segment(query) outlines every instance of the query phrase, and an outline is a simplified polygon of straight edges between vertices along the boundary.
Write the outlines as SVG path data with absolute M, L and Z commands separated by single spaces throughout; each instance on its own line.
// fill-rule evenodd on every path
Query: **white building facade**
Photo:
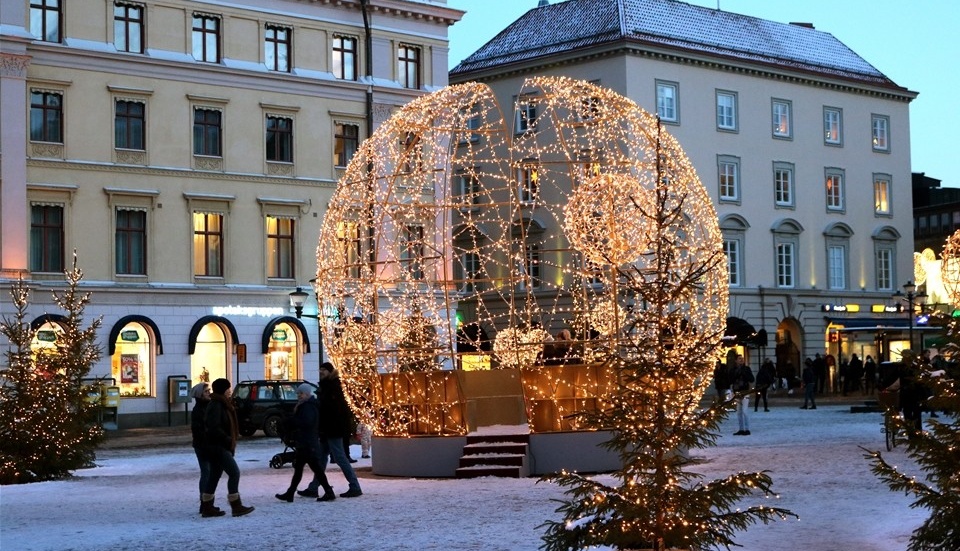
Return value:
M 57 337 L 59 316 L 49 292 L 62 289 L 75 250 L 84 275 L 82 290 L 94 293 L 86 318 L 103 317 L 100 341 L 104 356 L 90 374 L 120 389 L 119 421 L 123 427 L 167 423 L 171 400 L 170 380 L 257 379 L 315 379 L 323 351 L 315 319 L 297 319 L 287 295 L 316 276 L 316 245 L 327 202 L 358 144 L 397 107 L 447 83 L 447 30 L 463 13 L 446 7 L 446 1 L 372 0 L 352 2 L 244 1 L 182 1 L 4 0 L 0 20 L 0 294 L 0 315 L 12 313 L 9 286 L 21 277 L 32 290 L 29 320 L 39 330 L 37 346 Z M 303 312 L 316 317 L 316 302 L 311 296 Z
M 673 1 L 653 0 L 567 0 L 533 8 L 451 71 L 450 83 L 477 81 L 491 85 L 505 111 L 513 107 L 524 79 L 536 75 L 559 75 L 590 81 L 619 92 L 660 117 L 665 129 L 678 138 L 714 201 L 720 220 L 728 262 L 732 322 L 771 335 L 765 347 L 759 339 L 741 340 L 754 368 L 764 356 L 792 364 L 798 376 L 802 360 L 816 353 L 847 357 L 852 353 L 888 358 L 906 336 L 907 317 L 896 311 L 892 294 L 913 277 L 913 258 L 909 104 L 918 94 L 896 84 L 834 37 L 807 24 L 778 23 Z M 873 324 L 895 328 L 884 335 L 868 330 Z M 843 329 L 866 327 L 858 337 Z

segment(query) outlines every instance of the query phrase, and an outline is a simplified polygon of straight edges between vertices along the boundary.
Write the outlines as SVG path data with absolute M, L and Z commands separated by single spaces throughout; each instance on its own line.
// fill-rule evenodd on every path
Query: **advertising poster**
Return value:
M 121 354 L 121 383 L 130 384 L 134 384 L 139 383 L 139 373 L 140 365 L 139 356 L 136 354 Z

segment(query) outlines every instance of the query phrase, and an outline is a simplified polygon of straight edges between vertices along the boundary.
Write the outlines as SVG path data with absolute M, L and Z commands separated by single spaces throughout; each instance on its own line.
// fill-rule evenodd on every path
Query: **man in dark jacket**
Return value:
M 816 372 L 811 359 L 807 358 L 805 364 L 802 374 L 802 380 L 804 391 L 804 404 L 800 409 L 816 409 L 815 400 L 815 396 L 817 389 L 817 379 Z
M 211 463 L 204 422 L 207 407 L 211 400 L 211 388 L 209 383 L 201 382 L 192 388 L 190 394 L 195 400 L 195 405 L 191 412 L 191 423 L 192 443 L 200 470 L 199 490 L 200 494 L 200 515 L 207 511 L 207 516 L 223 516 L 225 512 L 213 505 L 213 495 L 208 496 L 209 504 L 205 505 L 205 495 L 209 481 L 211 469 Z
M 341 469 L 349 485 L 347 491 L 338 495 L 345 498 L 362 496 L 360 484 L 343 447 L 343 437 L 351 434 L 351 424 L 352 414 L 346 401 L 338 372 L 330 362 L 325 362 L 320 365 L 319 404 L 320 461 L 325 470 L 328 457 L 332 455 L 334 461 Z M 321 482 L 315 477 L 307 489 L 316 491 Z
M 219 480 L 223 473 L 228 474 L 228 501 L 231 506 L 233 516 L 243 516 L 253 511 L 254 507 L 244 506 L 239 495 L 239 486 L 240 472 L 234 456 L 238 437 L 238 425 L 235 408 L 231 400 L 231 385 L 227 379 L 221 378 L 211 383 L 213 393 L 205 414 L 204 423 L 210 453 L 211 471 L 207 489 L 202 501 L 203 505 L 209 503 L 209 508 L 202 513 L 203 517 L 220 516 L 212 511 L 213 499 Z
M 291 436 L 296 443 L 294 460 L 293 464 L 294 470 L 288 489 L 283 494 L 276 494 L 277 498 L 283 501 L 292 502 L 295 492 L 304 497 L 318 497 L 318 501 L 333 501 L 336 496 L 325 475 L 324 466 L 320 464 L 319 456 L 321 449 L 318 432 L 319 412 L 318 402 L 314 396 L 314 389 L 309 383 L 303 383 L 297 387 L 297 395 L 298 403 L 295 407 L 294 414 L 287 424 L 285 429 L 291 432 Z M 305 464 L 314 472 L 314 477 L 324 489 L 324 495 L 319 497 L 316 491 L 305 490 L 297 492 L 297 488 L 302 478 Z
M 768 357 L 760 366 L 756 379 L 756 394 L 755 398 L 754 411 L 757 412 L 761 398 L 763 401 L 764 411 L 769 413 L 768 400 L 768 390 L 774 382 L 776 378 L 776 368 Z
M 744 356 L 737 354 L 734 367 L 734 374 L 733 391 L 737 393 L 737 413 L 739 429 L 734 435 L 750 435 L 749 419 L 747 410 L 749 403 L 749 393 L 751 386 L 755 379 L 751 368 L 745 364 Z

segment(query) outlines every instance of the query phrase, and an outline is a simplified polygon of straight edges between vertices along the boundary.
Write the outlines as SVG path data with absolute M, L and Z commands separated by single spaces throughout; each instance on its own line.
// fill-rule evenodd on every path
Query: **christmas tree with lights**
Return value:
M 725 260 L 714 210 L 681 149 L 663 148 L 657 127 L 655 164 L 646 175 L 610 174 L 585 191 L 582 202 L 575 193 L 568 207 L 567 233 L 594 264 L 609 266 L 607 290 L 618 331 L 599 332 L 610 343 L 597 349 L 607 351 L 604 361 L 616 372 L 617 388 L 596 411 L 575 413 L 582 427 L 610 431 L 613 437 L 603 445 L 618 454 L 621 467 L 610 475 L 592 476 L 563 472 L 542 478 L 567 489 L 558 510 L 563 520 L 546 522 L 543 550 L 556 551 L 608 546 L 618 549 L 704 549 L 735 546 L 734 534 L 757 522 L 765 523 L 795 515 L 786 509 L 765 505 L 737 506 L 744 498 L 772 498 L 772 478 L 765 472 L 741 472 L 708 483 L 693 469 L 704 461 L 689 452 L 713 445 L 733 401 L 702 404 L 714 361 L 719 357 L 727 305 Z M 628 239 L 617 240 L 621 228 L 631 228 Z
M 89 293 L 81 293 L 78 286 L 83 277 L 74 257 L 73 269 L 66 273 L 66 290 L 53 292 L 54 303 L 65 312 L 52 346 L 34 346 L 36 331 L 27 320 L 30 291 L 22 280 L 11 286 L 14 314 L 0 322 L 0 332 L 7 338 L 6 364 L 0 372 L 0 484 L 23 483 L 63 478 L 76 469 L 89 465 L 103 436 L 102 428 L 96 423 L 98 403 L 87 400 L 90 388 L 84 383 L 92 367 L 100 358 L 100 350 L 95 342 L 97 330 L 102 322 L 99 318 L 84 327 L 83 311 L 90 299 Z
M 902 492 L 915 498 L 911 508 L 923 508 L 930 511 L 930 517 L 912 534 L 907 551 L 949 551 L 960 549 L 960 476 L 956 467 L 960 464 L 960 404 L 957 386 L 960 375 L 960 320 L 940 314 L 931 319 L 930 323 L 944 326 L 949 344 L 941 348 L 939 357 L 929 364 L 922 358 L 910 359 L 921 388 L 930 392 L 924 409 L 940 412 L 938 418 L 928 418 L 922 430 L 917 431 L 912 423 L 898 416 L 894 418 L 900 434 L 907 434 L 906 453 L 924 475 L 918 478 L 889 463 L 879 451 L 867 451 L 866 458 L 871 462 L 871 470 L 894 491 Z

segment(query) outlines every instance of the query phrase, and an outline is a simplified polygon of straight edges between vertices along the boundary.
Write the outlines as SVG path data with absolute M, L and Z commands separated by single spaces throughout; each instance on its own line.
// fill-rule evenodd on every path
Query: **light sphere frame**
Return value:
M 331 361 L 338 367 L 352 407 L 379 434 L 409 434 L 409 422 L 395 402 L 396 392 L 382 381 L 385 375 L 456 370 L 466 353 L 486 355 L 493 368 L 539 370 L 556 348 L 555 334 L 569 333 L 564 361 L 600 362 L 630 354 L 625 348 L 670 334 L 672 354 L 690 353 L 681 337 L 686 331 L 722 335 L 729 303 L 726 265 L 714 261 L 723 244 L 712 201 L 678 142 L 664 130 L 658 119 L 618 93 L 587 82 L 560 77 L 537 77 L 525 81 L 507 117 L 487 84 L 471 83 L 449 86 L 408 103 L 382 124 L 354 155 L 329 204 L 318 243 L 316 290 L 321 313 L 320 324 Z M 449 380 L 442 377 L 407 384 L 407 392 L 449 394 Z M 425 432 L 463 434 L 466 423 L 440 420 Z M 694 273 L 698 284 L 673 290 L 669 282 Z M 709 373 L 702 365 L 683 374 L 684 379 L 704 381 Z M 461 331 L 466 322 L 481 327 L 480 333 Z

